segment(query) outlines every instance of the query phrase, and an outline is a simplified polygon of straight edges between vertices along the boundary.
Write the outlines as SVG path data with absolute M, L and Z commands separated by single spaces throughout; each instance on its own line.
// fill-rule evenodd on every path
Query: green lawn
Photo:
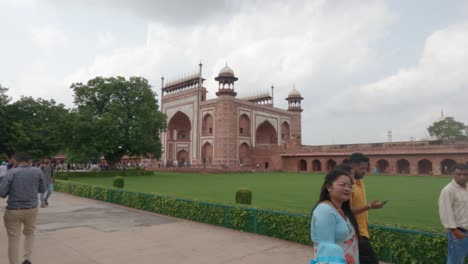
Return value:
M 263 173 L 229 174 L 193 174 L 164 172 L 166 173 L 157 173 L 153 176 L 133 176 L 125 178 L 125 190 L 155 193 L 174 197 L 195 199 L 216 202 L 224 204 L 234 204 L 235 192 L 241 187 L 246 187 L 253 191 L 253 207 L 264 208 L 308 214 L 317 200 L 320 187 L 324 179 L 324 174 L 296 173 Z M 381 176 L 367 175 L 365 179 L 368 199 L 390 200 L 384 209 L 371 211 L 369 218 L 371 223 L 393 225 L 422 230 L 442 230 L 437 209 L 438 192 L 451 180 L 445 177 L 401 176 Z M 89 184 L 112 187 L 112 179 L 108 177 L 94 177 L 92 178 L 73 178 L 69 180 Z

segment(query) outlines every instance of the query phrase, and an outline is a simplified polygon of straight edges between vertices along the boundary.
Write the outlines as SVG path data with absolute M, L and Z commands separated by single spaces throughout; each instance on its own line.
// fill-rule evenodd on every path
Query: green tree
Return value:
M 141 77 L 131 77 L 128 81 L 123 77 L 112 77 L 108 78 L 96 77 L 85 84 L 75 83 L 70 86 L 74 93 L 74 102 L 76 107 L 73 112 L 73 129 L 69 152 L 77 157 L 81 153 L 89 157 L 93 157 L 98 153 L 103 155 L 111 168 L 115 168 L 115 164 L 125 155 L 134 156 L 147 156 L 159 158 L 161 154 L 161 143 L 159 137 L 159 132 L 166 128 L 166 120 L 165 115 L 158 111 L 158 105 L 155 94 L 152 90 L 147 80 Z
M 53 100 L 35 99 L 31 97 L 21 97 L 21 99 L 5 107 L 5 112 L 8 119 L 6 149 L 7 154 L 11 154 L 15 152 L 28 152 L 36 159 L 54 155 L 63 150 L 69 131 L 69 110 L 62 104 L 58 104 Z
M 6 106 L 10 101 L 11 99 L 7 94 L 8 88 L 4 87 L 0 84 L 0 107 Z
M 8 117 L 6 114 L 5 108 L 10 101 L 10 99 L 7 94 L 8 88 L 4 87 L 0 84 L 0 159 L 2 159 L 4 155 L 8 154 L 12 154 L 7 149 L 8 135 L 7 131 L 8 121 Z
M 443 141 L 467 139 L 466 131 L 466 127 L 464 123 L 457 121 L 452 117 L 446 117 L 445 119 L 435 122 L 427 128 L 430 135 L 434 136 Z

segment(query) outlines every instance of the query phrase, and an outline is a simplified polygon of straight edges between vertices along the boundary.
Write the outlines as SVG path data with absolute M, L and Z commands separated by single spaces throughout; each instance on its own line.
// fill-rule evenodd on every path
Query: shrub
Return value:
M 113 186 L 119 188 L 124 188 L 124 178 L 121 176 L 117 176 L 113 178 Z
M 245 188 L 240 188 L 236 193 L 236 203 L 245 204 L 249 204 L 249 206 L 252 202 L 252 192 L 249 190 Z
M 68 174 L 66 173 L 57 173 L 56 175 L 56 179 L 63 180 L 68 180 Z

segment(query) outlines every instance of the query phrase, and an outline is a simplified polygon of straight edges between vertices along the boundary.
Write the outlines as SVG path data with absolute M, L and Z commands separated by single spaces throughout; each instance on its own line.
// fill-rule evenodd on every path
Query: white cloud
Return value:
M 115 50 L 111 56 L 97 56 L 92 65 L 75 73 L 72 78 L 91 78 L 97 75 L 111 75 L 118 74 L 129 75 L 138 73 L 143 74 L 152 79 L 158 79 L 163 74 L 167 77 L 174 76 L 195 69 L 200 59 L 206 64 L 205 75 L 209 80 L 207 84 L 212 88 L 217 87 L 212 80 L 222 66 L 228 61 L 240 79 L 238 88 L 241 93 L 257 88 L 268 88 L 272 82 L 285 89 L 279 93 L 285 96 L 294 83 L 304 83 L 322 72 L 338 74 L 351 74 L 373 64 L 375 55 L 372 47 L 382 32 L 392 22 L 392 17 L 383 4 L 377 3 L 354 5 L 343 3 L 334 5 L 327 1 L 308 1 L 303 5 L 289 5 L 279 2 L 269 5 L 256 4 L 247 6 L 243 11 L 216 23 L 195 25 L 184 29 L 157 23 L 153 23 L 148 26 L 146 44 L 137 47 Z M 304 95 L 308 94 L 304 87 Z
M 73 96 L 72 91 L 68 88 L 70 84 L 67 84 L 57 76 L 45 69 L 42 63 L 34 62 L 23 68 L 23 76 L 28 76 L 17 80 L 10 86 L 13 93 L 13 99 L 18 100 L 20 96 L 18 95 L 33 96 L 34 98 L 53 99 L 59 103 L 63 103 L 68 106 L 71 106 L 73 101 Z
M 99 34 L 98 32 L 97 47 L 100 48 L 106 48 L 112 45 L 116 40 L 116 39 L 113 33 L 111 32 L 100 32 Z
M 381 122 L 373 125 L 380 125 L 382 121 L 409 135 L 417 135 L 418 138 L 427 136 L 425 128 L 435 121 L 441 110 L 445 108 L 447 114 L 463 121 L 468 119 L 468 112 L 462 109 L 461 105 L 465 104 L 468 97 L 468 68 L 465 63 L 468 59 L 468 23 L 462 23 L 434 32 L 426 39 L 421 59 L 414 67 L 403 69 L 394 74 L 376 82 L 351 88 L 346 91 L 335 96 L 328 106 L 328 110 L 338 115 L 343 114 L 367 116 L 368 115 L 379 116 Z
M 36 27 L 32 29 L 32 35 L 34 43 L 40 47 L 48 49 L 54 48 L 61 47 L 67 43 L 69 38 L 68 37 L 63 30 L 53 25 L 44 25 L 46 26 Z
M 38 0 L 0 0 L 0 7 L 1 5 L 17 7 L 30 6 L 34 5 L 38 3 Z
M 462 23 L 429 33 L 421 50 L 417 50 L 422 44 L 421 36 L 412 39 L 411 32 L 400 36 L 410 36 L 398 45 L 390 45 L 398 36 L 403 22 L 408 20 L 408 15 L 386 1 L 217 1 L 206 0 L 186 3 L 142 0 L 128 1 L 111 1 L 107 0 L 70 2 L 47 0 L 38 5 L 40 12 L 60 12 L 64 15 L 45 21 L 50 25 L 34 28 L 34 43 L 48 52 L 67 45 L 60 53 L 32 53 L 37 65 L 31 68 L 22 69 L 20 76 L 32 76 L 31 80 L 13 80 L 12 74 L 3 72 L 7 79 L 4 84 L 15 88 L 9 92 L 45 96 L 50 88 L 57 101 L 68 103 L 72 101 L 69 85 L 74 82 L 84 82 L 96 76 L 127 76 L 140 75 L 149 79 L 158 91 L 162 74 L 167 80 L 198 69 L 200 59 L 204 64 L 204 75 L 210 96 L 214 97 L 217 85 L 213 79 L 227 62 L 239 78 L 235 88 L 239 95 L 268 90 L 271 84 L 275 85 L 275 106 L 286 108 L 285 98 L 294 84 L 303 96 L 303 144 L 385 141 L 388 130 L 393 130 L 394 140 L 427 137 L 425 129 L 442 111 L 463 121 L 468 121 L 465 108 L 467 95 L 463 89 L 467 84 L 467 71 L 463 64 L 467 57 L 467 25 Z M 89 14 L 89 20 L 99 24 L 97 28 L 74 24 L 73 15 Z M 430 32 L 441 25 L 435 18 L 422 32 Z M 420 60 L 401 58 L 407 52 L 421 54 Z M 393 70 L 400 64 L 410 65 L 414 66 Z M 147 30 L 143 41 L 139 42 L 141 32 Z M 383 71 L 395 71 L 382 79 Z M 83 38 L 80 32 L 87 32 L 91 37 Z M 76 30 L 65 33 L 60 27 Z M 36 1 L 25 1 L 31 5 L 36 5 Z M 420 27 L 416 24 L 410 31 Z

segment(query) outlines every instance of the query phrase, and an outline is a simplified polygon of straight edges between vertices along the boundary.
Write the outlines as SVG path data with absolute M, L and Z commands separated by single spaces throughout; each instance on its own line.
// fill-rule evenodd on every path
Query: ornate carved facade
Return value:
M 188 165 L 192 168 L 256 168 L 257 164 L 262 169 L 289 171 L 299 171 L 322 172 L 330 170 L 343 161 L 353 152 L 362 152 L 370 157 L 370 169 L 389 174 L 429 174 L 438 175 L 450 173 L 454 163 L 468 163 L 468 142 L 445 143 L 436 141 L 427 141 L 319 146 L 302 146 L 301 141 L 301 103 L 304 98 L 295 88 L 288 94 L 288 110 L 273 107 L 273 86 L 271 95 L 266 93 L 244 98 L 237 98 L 235 83 L 238 79 L 232 70 L 226 65 L 215 79 L 219 83 L 215 99 L 206 100 L 207 90 L 203 87 L 202 68 L 201 64 L 198 72 L 166 84 L 162 78 L 161 103 L 162 112 L 167 115 L 168 125 L 167 131 L 161 135 L 163 146 L 163 163 L 171 165 Z
M 245 98 L 238 98 L 235 89 L 235 83 L 238 79 L 232 70 L 227 66 L 223 68 L 215 79 L 219 84 L 215 99 L 206 100 L 207 89 L 202 85 L 204 80 L 201 75 L 201 66 L 198 74 L 194 74 L 167 84 L 162 79 L 162 89 L 161 110 L 167 115 L 168 125 L 167 131 L 162 134 L 163 150 L 163 161 L 167 164 L 189 164 L 193 167 L 199 166 L 208 167 L 232 166 L 237 167 L 248 167 L 260 162 L 254 157 L 256 150 L 266 149 L 284 149 L 286 145 L 299 147 L 300 143 L 301 125 L 301 104 L 302 98 L 297 90 L 293 89 L 288 99 L 290 107 L 286 110 L 273 107 L 273 100 L 272 95 L 266 94 Z M 262 159 L 262 165 L 266 162 L 273 162 L 273 158 Z

